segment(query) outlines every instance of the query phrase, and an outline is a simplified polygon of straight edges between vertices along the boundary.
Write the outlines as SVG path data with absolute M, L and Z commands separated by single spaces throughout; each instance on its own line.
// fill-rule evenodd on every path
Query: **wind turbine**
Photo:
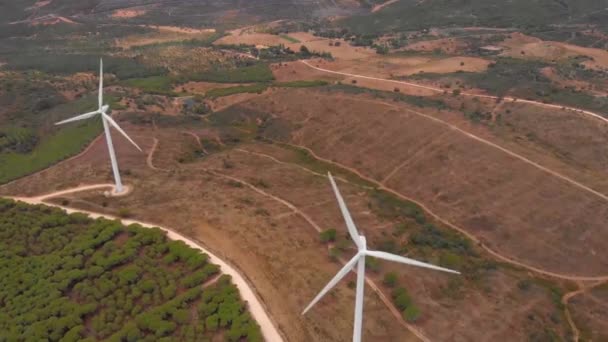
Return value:
M 98 96 L 98 109 L 95 111 L 79 115 L 56 123 L 56 125 L 60 125 L 76 121 L 88 119 L 98 115 L 101 115 L 110 157 L 115 183 L 115 187 L 114 194 L 121 194 L 124 190 L 120 175 L 117 161 L 114 149 L 110 130 L 110 126 L 114 127 L 119 132 L 132 144 L 140 151 L 142 150 L 119 126 L 107 113 L 109 105 L 103 103 L 103 60 L 100 59 L 99 93 Z
M 353 342 L 360 342 L 362 331 L 363 308 L 365 273 L 365 257 L 369 256 L 413 266 L 457 274 L 461 274 L 459 272 L 425 263 L 408 258 L 380 251 L 372 251 L 367 249 L 366 241 L 365 237 L 359 234 L 352 218 L 335 182 L 331 174 L 327 173 L 332 186 L 341 211 L 344 218 L 350 235 L 358 249 L 357 253 L 336 275 L 321 291 L 304 310 L 302 315 L 306 314 L 316 303 L 357 265 L 356 299 L 354 321 Z

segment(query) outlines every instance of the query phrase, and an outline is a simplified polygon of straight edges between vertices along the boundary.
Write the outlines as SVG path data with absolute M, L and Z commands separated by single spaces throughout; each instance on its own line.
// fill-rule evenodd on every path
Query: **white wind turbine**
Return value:
M 365 237 L 359 234 L 353 220 L 332 176 L 328 172 L 328 175 L 340 208 L 348 229 L 349 234 L 358 248 L 358 252 L 336 275 L 321 291 L 304 310 L 302 314 L 305 314 L 328 292 L 357 265 L 356 299 L 354 321 L 353 342 L 361 342 L 363 311 L 364 288 L 365 276 L 365 257 L 369 256 L 414 266 L 452 273 L 461 274 L 459 272 L 444 268 L 425 263 L 408 258 L 380 251 L 372 251 L 367 249 Z
M 140 151 L 142 151 L 140 147 L 131 139 L 107 113 L 109 105 L 103 105 L 103 60 L 100 60 L 100 66 L 98 108 L 96 111 L 91 112 L 76 116 L 56 123 L 56 125 L 61 125 L 67 123 L 91 118 L 97 115 L 101 115 L 110 157 L 113 172 L 115 180 L 115 185 L 114 194 L 121 194 L 124 190 L 120 175 L 111 135 L 110 126 L 112 126 L 119 132 Z

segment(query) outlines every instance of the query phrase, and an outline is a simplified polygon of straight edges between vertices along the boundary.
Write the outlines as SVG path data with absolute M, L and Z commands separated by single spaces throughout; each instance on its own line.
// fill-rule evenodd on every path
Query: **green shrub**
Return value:
M 416 306 L 412 304 L 407 307 L 403 312 L 403 316 L 405 320 L 412 323 L 418 320 L 421 314 L 421 313 L 417 306 Z
M 393 301 L 399 310 L 402 311 L 404 310 L 412 304 L 412 300 L 407 290 L 407 289 L 401 287 L 401 288 L 394 289 L 392 293 L 392 297 Z
M 396 273 L 394 272 L 388 272 L 390 273 L 386 273 L 383 280 L 383 283 L 387 286 L 392 288 L 392 287 L 396 286 L 398 279 L 398 277 Z
M 324 231 L 319 234 L 320 238 L 323 243 L 330 242 L 334 242 L 336 239 L 337 232 L 336 229 L 335 229 L 331 228 L 333 229 L 328 229 Z
M 222 83 L 246 83 L 269 82 L 275 80 L 272 72 L 267 64 L 260 63 L 248 66 L 232 69 L 215 70 L 193 75 L 190 79 L 196 81 L 196 80 Z

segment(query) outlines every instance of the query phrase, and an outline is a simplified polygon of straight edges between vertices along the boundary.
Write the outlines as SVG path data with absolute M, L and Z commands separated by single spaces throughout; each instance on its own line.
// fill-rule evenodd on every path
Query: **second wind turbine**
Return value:
M 114 127 L 119 132 L 132 144 L 140 151 L 142 151 L 140 147 L 131 139 L 107 113 L 109 109 L 109 105 L 103 103 L 103 60 L 100 60 L 99 90 L 98 99 L 98 109 L 95 111 L 79 115 L 56 123 L 56 125 L 60 125 L 76 121 L 88 119 L 98 115 L 100 115 L 102 120 L 109 153 L 115 182 L 115 188 L 113 194 L 116 195 L 122 194 L 125 190 L 122 182 L 114 149 L 110 130 L 110 126 Z
M 321 291 L 304 310 L 302 314 L 306 314 L 310 309 L 344 277 L 352 270 L 356 267 L 357 272 L 355 309 L 353 333 L 353 342 L 361 342 L 362 336 L 363 307 L 365 278 L 365 261 L 366 257 L 372 257 L 417 267 L 456 274 L 460 274 L 459 272 L 419 261 L 401 256 L 379 251 L 369 250 L 364 236 L 360 235 L 342 196 L 331 174 L 327 174 L 333 189 L 350 236 L 357 247 L 358 251 L 352 258 Z

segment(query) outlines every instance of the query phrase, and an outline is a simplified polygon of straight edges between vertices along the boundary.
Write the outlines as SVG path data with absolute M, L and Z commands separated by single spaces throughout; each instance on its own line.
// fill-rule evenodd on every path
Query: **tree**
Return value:
M 336 238 L 337 233 L 336 229 L 331 228 L 333 229 L 328 229 L 320 233 L 320 238 L 323 243 L 330 242 L 334 242 Z
M 407 289 L 403 288 L 398 288 L 393 291 L 392 296 L 394 302 L 398 309 L 402 311 L 412 304 L 412 301 Z
M 398 277 L 396 273 L 394 272 L 390 272 L 384 275 L 383 283 L 387 286 L 392 288 L 393 287 L 397 284 Z
M 303 44 L 300 48 L 300 53 L 304 56 L 306 57 L 311 55 L 311 53 L 308 48 L 304 45 Z
M 417 306 L 413 305 L 408 306 L 403 312 L 403 318 L 409 322 L 414 322 L 418 320 L 421 314 L 421 313 Z
M 219 326 L 219 318 L 218 316 L 214 314 L 206 318 L 205 323 L 206 330 L 214 332 L 217 331 L 217 330 Z

